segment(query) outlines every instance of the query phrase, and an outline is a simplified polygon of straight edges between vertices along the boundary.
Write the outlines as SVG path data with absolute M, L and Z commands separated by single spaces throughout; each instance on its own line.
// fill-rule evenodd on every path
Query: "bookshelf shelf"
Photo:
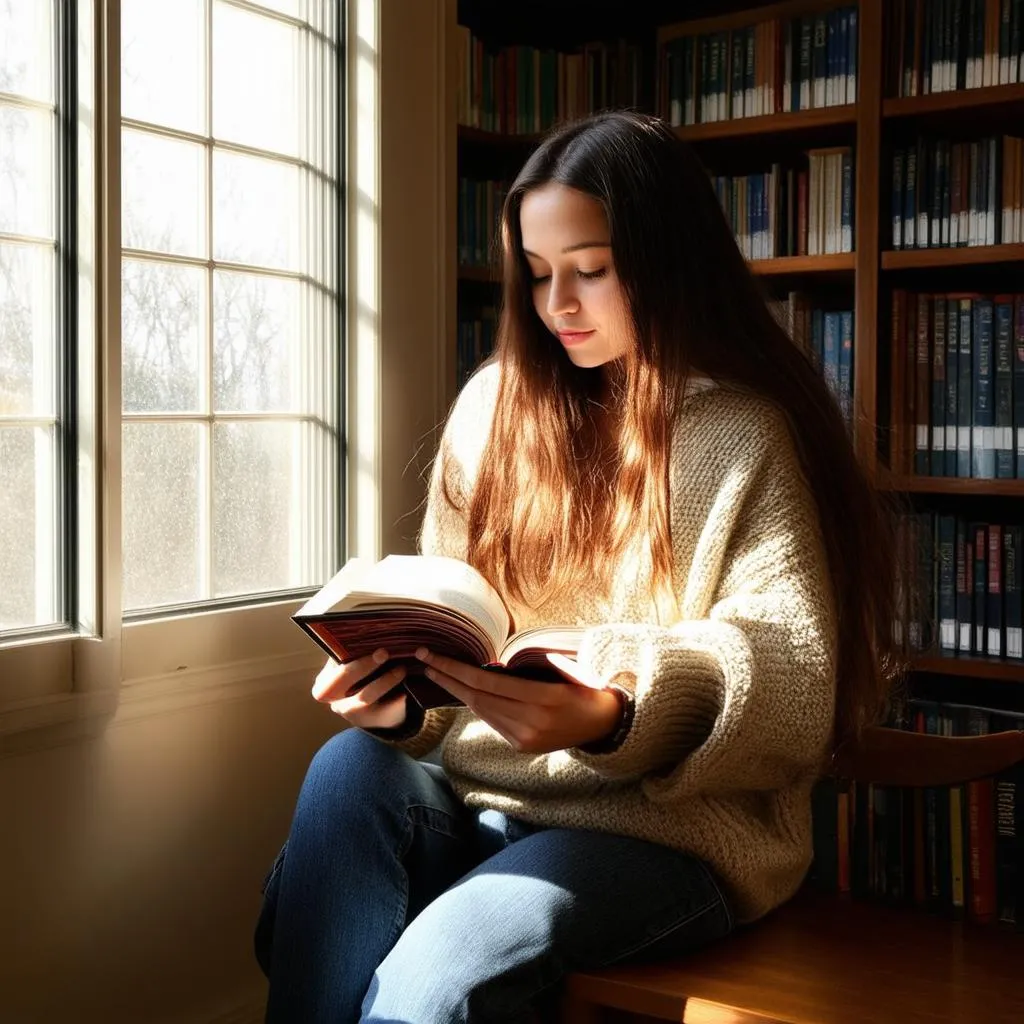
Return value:
M 912 668 L 916 671 L 940 675 L 961 676 L 1010 683 L 1024 683 L 1024 661 L 1003 659 L 992 657 L 943 655 L 931 654 L 915 658 L 912 662 Z
M 763 276 L 781 276 L 788 275 L 853 273 L 855 266 L 855 253 L 841 253 L 836 254 L 809 256 L 796 256 L 750 261 L 749 265 L 756 274 Z
M 883 119 L 898 119 L 933 114 L 946 114 L 958 111 L 996 110 L 1018 104 L 1024 105 L 1024 83 L 1018 83 L 947 92 L 933 93 L 928 95 L 887 99 L 883 101 L 882 112 Z
M 818 130 L 824 128 L 856 124 L 857 108 L 854 103 L 840 106 L 827 107 L 753 117 L 737 118 L 721 121 L 679 126 L 675 130 L 678 136 L 688 142 L 697 142 L 707 140 L 736 139 L 767 134 L 774 135 Z
M 883 490 L 909 494 L 940 495 L 971 495 L 981 497 L 1017 497 L 1024 498 L 1024 479 L 969 479 L 934 477 L 921 477 L 905 476 L 884 478 L 879 485 Z
M 1024 242 L 991 246 L 896 250 L 881 252 L 881 266 L 883 270 L 905 270 L 929 268 L 970 266 L 1019 262 L 1024 262 Z

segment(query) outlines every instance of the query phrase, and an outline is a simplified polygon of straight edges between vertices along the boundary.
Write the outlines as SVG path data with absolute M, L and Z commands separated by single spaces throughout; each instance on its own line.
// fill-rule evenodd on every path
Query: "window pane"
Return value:
M 214 135 L 216 139 L 249 145 L 292 156 L 299 156 L 299 131 L 302 119 L 299 101 L 298 61 L 299 33 L 297 29 L 277 20 L 217 2 L 214 9 L 213 66 L 213 95 Z
M 0 244 L 0 415 L 55 415 L 56 381 L 54 371 L 55 344 L 53 267 L 55 258 L 54 249 L 41 245 Z
M 291 548 L 304 534 L 303 524 L 292 521 L 299 503 L 297 438 L 299 427 L 293 423 L 227 422 L 214 426 L 213 510 L 214 593 L 218 597 L 284 589 L 314 582 L 293 577 L 296 560 Z
M 205 146 L 127 129 L 122 133 L 122 240 L 124 247 L 199 257 L 206 257 L 206 229 Z
M 140 608 L 193 601 L 203 596 L 200 577 L 201 553 L 199 525 L 201 426 L 189 423 L 126 423 L 123 429 L 123 594 L 125 607 Z
M 301 9 L 302 0 L 255 0 L 262 6 L 295 17 L 299 17 Z
M 282 269 L 299 270 L 300 220 L 299 169 L 294 165 L 218 151 L 214 155 L 213 182 L 214 226 L 214 259 Z
M 55 217 L 54 213 L 56 197 L 54 175 L 54 116 L 51 112 L 0 104 L 0 231 L 53 238 Z
M 298 407 L 293 395 L 293 381 L 300 378 L 302 367 L 299 320 L 300 282 L 261 275 L 216 271 L 214 293 L 214 322 L 213 397 L 215 411 L 295 411 Z
M 204 293 L 205 274 L 201 269 L 147 260 L 124 260 L 122 266 L 122 398 L 124 410 L 144 412 L 193 411 L 199 408 L 200 353 L 203 349 L 200 340 L 206 324 Z
M 54 624 L 58 619 L 56 573 L 59 548 L 55 510 L 56 466 L 54 430 L 50 427 L 0 427 L 0 588 L 0 630 L 36 627 Z
M 205 133 L 204 70 L 204 32 L 201 0 L 121 0 L 122 116 L 199 133 Z
M 52 0 L 0 0 L 0 91 L 17 94 L 49 103 L 53 103 L 52 42 Z

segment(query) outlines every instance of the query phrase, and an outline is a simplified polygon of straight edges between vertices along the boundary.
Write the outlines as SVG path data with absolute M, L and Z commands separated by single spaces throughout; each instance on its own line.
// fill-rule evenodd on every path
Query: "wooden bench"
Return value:
M 943 1021 L 962 1024 L 1024 1024 L 1024 934 L 940 918 L 914 909 L 867 903 L 807 889 L 767 918 L 680 962 L 572 975 L 567 982 L 563 1005 L 564 1024 L 588 1024 L 664 1020 L 697 1024 L 896 1024 Z M 897 786 L 945 785 L 988 776 L 1024 760 L 1024 732 L 965 738 L 949 738 L 875 729 L 866 731 L 861 743 L 837 756 L 836 774 L 855 781 Z

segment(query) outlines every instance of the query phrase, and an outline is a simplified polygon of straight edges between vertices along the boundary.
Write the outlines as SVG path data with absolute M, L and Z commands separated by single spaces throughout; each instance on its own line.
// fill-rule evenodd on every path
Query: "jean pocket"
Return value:
M 274 883 L 280 874 L 283 864 L 288 844 L 286 840 L 274 861 L 261 886 L 261 894 L 266 895 L 272 883 Z

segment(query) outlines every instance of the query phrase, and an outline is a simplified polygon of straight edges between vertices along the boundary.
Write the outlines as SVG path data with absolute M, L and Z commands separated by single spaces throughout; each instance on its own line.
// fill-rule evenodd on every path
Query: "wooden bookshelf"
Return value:
M 838 106 L 817 108 L 794 112 L 737 118 L 721 121 L 678 126 L 675 130 L 679 137 L 689 142 L 754 137 L 770 134 L 774 135 L 803 133 L 845 125 L 854 125 L 857 120 L 857 107 L 854 103 Z
M 459 141 L 495 147 L 515 148 L 519 147 L 527 149 L 535 147 L 542 137 L 535 134 L 526 134 L 506 133 L 489 131 L 465 125 L 457 125 L 457 134 Z
M 855 267 L 855 253 L 840 253 L 824 255 L 780 257 L 749 261 L 749 266 L 756 274 L 768 277 L 794 275 L 820 275 L 853 274 Z
M 881 253 L 881 266 L 883 270 L 903 270 L 995 264 L 1024 262 L 1024 242 L 989 246 L 966 246 L 947 248 L 888 250 Z
M 929 654 L 914 658 L 911 663 L 914 670 L 938 675 L 957 676 L 1009 683 L 1024 683 L 1024 661 L 1017 659 L 1004 659 L 992 657 Z
M 932 114 L 947 114 L 960 111 L 997 111 L 1001 108 L 1024 104 L 1024 83 L 1017 83 L 935 93 L 924 95 L 886 99 L 883 104 L 882 115 L 885 119 L 909 118 Z
M 931 495 L 950 495 L 984 497 L 1016 497 L 1024 499 L 1024 479 L 1003 479 L 987 480 L 944 477 L 910 476 L 890 477 L 886 476 L 879 480 L 879 487 L 887 491 L 910 494 Z

